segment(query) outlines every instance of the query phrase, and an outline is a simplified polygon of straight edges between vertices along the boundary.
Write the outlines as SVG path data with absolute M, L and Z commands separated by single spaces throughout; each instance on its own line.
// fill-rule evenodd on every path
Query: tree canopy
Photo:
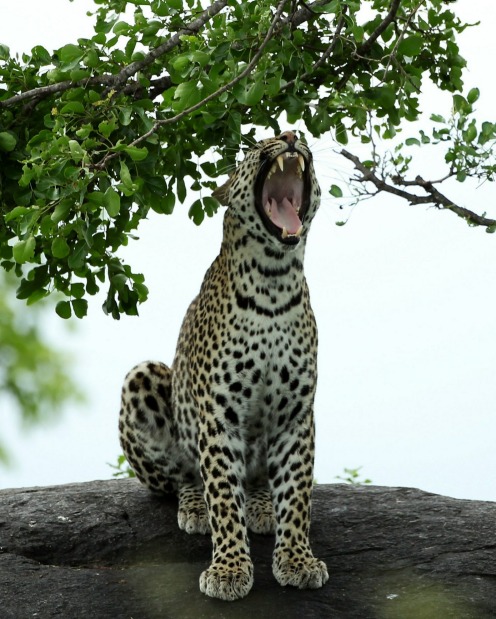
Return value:
M 106 287 L 103 310 L 117 319 L 121 313 L 136 314 L 138 305 L 148 297 L 144 279 L 116 255 L 150 211 L 168 214 L 192 192 L 196 192 L 188 213 L 197 224 L 217 211 L 218 203 L 211 195 L 218 176 L 233 168 L 240 145 L 250 145 L 256 126 L 280 132 L 280 118 L 299 125 L 315 138 L 331 133 L 342 155 L 355 165 L 356 199 L 378 192 L 390 192 L 414 204 L 428 204 L 451 211 L 474 226 L 484 226 L 488 232 L 496 231 L 496 220 L 456 203 L 439 189 L 446 178 L 494 180 L 496 123 L 476 121 L 472 112 L 480 92 L 475 87 L 464 93 L 463 72 L 466 63 L 460 53 L 456 38 L 466 27 L 448 0 L 284 0 L 274 3 L 263 0 L 217 0 L 209 4 L 195 0 L 95 0 L 94 35 L 49 51 L 39 44 L 20 58 L 12 57 L 6 45 L 0 45 L 0 265 L 20 278 L 17 297 L 32 303 L 56 290 L 66 296 L 55 308 L 61 317 L 86 315 L 87 297 Z M 427 82 L 453 94 L 453 112 L 449 119 L 435 113 L 433 135 L 423 132 L 402 142 L 386 157 L 378 155 L 374 139 L 391 140 L 403 125 L 420 117 L 420 91 Z M 441 143 L 445 148 L 446 175 L 441 180 L 409 176 L 414 149 L 428 143 Z M 351 134 L 370 146 L 370 158 L 362 160 L 345 148 Z M 330 194 L 339 198 L 343 189 L 332 184 Z

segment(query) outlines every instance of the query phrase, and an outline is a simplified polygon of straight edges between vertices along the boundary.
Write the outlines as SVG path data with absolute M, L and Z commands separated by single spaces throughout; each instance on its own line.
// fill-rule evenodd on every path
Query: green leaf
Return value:
M 83 79 L 87 78 L 91 76 L 91 72 L 90 69 L 80 68 L 76 68 L 72 70 L 71 69 L 69 76 L 71 80 L 76 82 Z
M 35 238 L 33 236 L 29 236 L 27 239 L 19 241 L 13 246 L 13 258 L 18 264 L 22 264 L 29 261 L 34 257 L 34 253 L 36 244 Z
M 71 210 L 73 203 L 70 199 L 66 199 L 57 204 L 51 216 L 51 220 L 55 223 L 58 223 L 66 219 L 67 216 Z
M 68 256 L 70 252 L 69 246 L 65 238 L 61 237 L 57 237 L 52 241 L 52 245 L 51 247 L 53 256 L 60 259 Z
M 479 88 L 472 88 L 469 92 L 467 96 L 467 101 L 471 104 L 475 103 L 479 98 L 480 94 L 480 92 Z
M 58 50 L 57 54 L 61 62 L 61 66 L 60 69 L 64 71 L 69 71 L 77 66 L 85 54 L 85 51 L 81 49 L 78 45 L 72 44 L 68 44 Z
M 3 44 L 0 44 L 0 60 L 5 61 L 9 60 L 10 55 L 10 51 L 9 47 Z
M 471 111 L 471 107 L 467 100 L 461 95 L 455 94 L 453 97 L 453 106 L 456 112 L 463 114 Z
M 204 210 L 202 208 L 202 203 L 198 198 L 191 206 L 188 212 L 188 215 L 193 221 L 196 225 L 200 225 L 203 221 L 205 214 Z
M 87 300 L 83 299 L 73 299 L 71 302 L 72 308 L 76 317 L 80 319 L 87 315 L 88 305 Z
M 84 149 L 81 146 L 78 141 L 74 140 L 69 140 L 69 147 L 72 159 L 75 163 L 79 163 L 84 157 L 86 153 Z
M 68 319 L 71 317 L 72 313 L 71 306 L 69 301 L 59 301 L 56 306 L 55 309 L 56 313 L 62 318 L 64 319 Z
M 130 156 L 133 161 L 142 161 L 147 157 L 148 153 L 148 149 L 145 147 L 126 146 L 124 150 Z
M 400 43 L 398 47 L 398 53 L 408 57 L 414 57 L 420 53 L 424 45 L 424 38 L 419 35 L 414 35 L 409 37 L 404 38 Z
M 132 189 L 132 185 L 133 185 L 129 169 L 125 162 L 121 161 L 120 168 L 120 178 L 124 186 L 129 189 Z
M 114 26 L 112 30 L 113 30 L 114 34 L 119 35 L 124 35 L 128 34 L 131 28 L 129 24 L 126 22 L 122 21 L 118 21 Z
M 111 187 L 109 187 L 106 191 L 104 195 L 104 205 L 107 212 L 110 217 L 115 218 L 118 214 L 120 210 L 120 194 Z
M 119 109 L 119 121 L 123 126 L 127 126 L 130 124 L 132 117 L 132 108 L 130 107 L 123 107 Z
M 472 142 L 476 139 L 477 135 L 477 129 L 475 123 L 475 121 L 472 121 L 465 132 L 463 134 L 464 139 L 468 142 Z
M 348 142 L 348 138 L 346 129 L 343 123 L 339 121 L 340 122 L 336 123 L 335 130 L 335 137 L 338 143 L 346 145 Z
M 183 178 L 178 177 L 176 180 L 176 185 L 177 195 L 179 199 L 180 202 L 183 203 L 186 197 L 186 186 Z
M 21 206 L 17 206 L 7 213 L 4 217 L 5 222 L 9 222 L 13 220 L 18 219 L 30 212 L 32 209 L 28 207 Z
M 164 214 L 170 214 L 173 212 L 175 204 L 175 196 L 173 192 L 169 190 L 162 198 L 161 203 L 161 209 Z
M 189 82 L 184 82 L 178 85 L 174 93 L 174 101 L 173 106 L 175 111 L 180 112 L 194 105 L 200 101 L 201 97 L 201 90 L 198 86 L 197 81 L 187 81 Z
M 341 188 L 338 185 L 332 184 L 329 191 L 331 195 L 337 198 L 339 198 L 343 197 L 343 193 Z
M 219 203 L 214 197 L 206 196 L 202 198 L 203 209 L 207 216 L 212 217 L 217 211 L 219 207 Z
M 85 108 L 83 104 L 79 101 L 71 101 L 63 106 L 60 110 L 61 115 L 62 114 L 66 114 L 73 113 L 82 114 L 85 112 Z
M 70 44 L 65 45 L 65 46 L 58 50 L 58 54 L 60 59 L 63 63 L 69 63 L 77 59 L 82 57 L 84 53 L 78 45 Z
M 12 133 L 4 131 L 5 132 L 0 132 L 0 150 L 5 152 L 9 152 L 13 151 L 16 145 L 17 141 L 16 136 Z
M 262 74 L 258 74 L 252 83 L 248 82 L 245 86 L 235 89 L 235 95 L 238 101 L 245 106 L 252 107 L 260 102 L 264 94 L 264 77 Z
M 416 138 L 408 138 L 405 140 L 405 144 L 408 146 L 414 146 L 412 145 L 420 146 L 420 141 Z
M 109 120 L 105 120 L 99 123 L 98 128 L 99 132 L 106 138 L 108 138 L 112 132 L 116 130 L 118 126 L 114 117 Z
M 71 296 L 77 299 L 81 299 L 84 295 L 85 290 L 84 285 L 83 283 L 78 282 L 76 283 L 71 284 L 70 291 Z
M 68 265 L 71 269 L 76 270 L 84 266 L 88 249 L 87 243 L 83 240 L 79 240 L 74 250 L 70 255 L 68 259 Z

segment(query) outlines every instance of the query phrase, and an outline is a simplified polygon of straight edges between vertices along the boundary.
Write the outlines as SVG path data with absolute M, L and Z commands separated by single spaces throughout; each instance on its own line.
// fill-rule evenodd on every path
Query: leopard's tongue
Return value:
M 274 198 L 270 198 L 265 205 L 266 212 L 270 213 L 270 217 L 273 223 L 282 229 L 285 228 L 289 234 L 295 234 L 301 228 L 302 223 L 296 211 L 289 200 L 285 196 L 281 202 L 277 202 Z

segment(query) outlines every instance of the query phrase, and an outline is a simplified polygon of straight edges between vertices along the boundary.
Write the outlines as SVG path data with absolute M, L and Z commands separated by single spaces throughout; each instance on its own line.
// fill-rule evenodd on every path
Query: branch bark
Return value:
M 410 204 L 415 205 L 424 204 L 433 206 L 442 210 L 450 210 L 471 224 L 485 227 L 489 229 L 496 228 L 496 220 L 478 214 L 464 207 L 459 206 L 434 187 L 433 181 L 426 181 L 421 176 L 417 176 L 414 181 L 407 181 L 397 176 L 392 179 L 395 184 L 389 184 L 382 178 L 377 175 L 373 169 L 368 167 L 356 156 L 343 148 L 339 153 L 353 163 L 362 176 L 355 179 L 360 183 L 371 182 L 376 188 L 378 193 L 383 191 L 407 200 Z M 424 191 L 425 195 L 419 195 L 398 187 L 398 185 L 416 187 Z

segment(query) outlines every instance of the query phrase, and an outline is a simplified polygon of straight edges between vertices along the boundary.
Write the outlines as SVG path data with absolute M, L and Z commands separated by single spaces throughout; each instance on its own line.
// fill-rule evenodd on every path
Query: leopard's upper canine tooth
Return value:
M 286 228 L 287 227 L 283 227 L 281 235 L 282 238 L 284 239 L 288 237 L 288 232 Z
M 298 156 L 298 162 L 301 169 L 303 172 L 305 169 L 305 162 L 304 158 L 300 153 Z
M 277 158 L 277 164 L 278 164 L 281 171 L 284 171 L 284 159 L 282 155 L 279 155 Z

